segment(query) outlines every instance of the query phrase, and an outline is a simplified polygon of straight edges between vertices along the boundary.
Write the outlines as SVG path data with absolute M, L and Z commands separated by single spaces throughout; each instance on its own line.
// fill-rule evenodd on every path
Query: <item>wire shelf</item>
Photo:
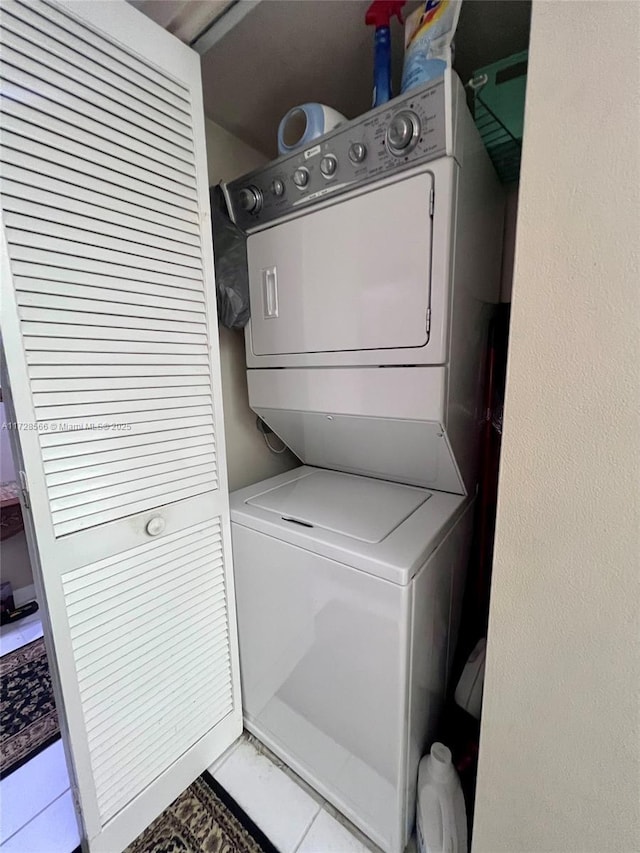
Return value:
M 468 85 L 471 91 L 474 120 L 483 141 L 500 179 L 504 183 L 510 183 L 518 180 L 520 169 L 521 153 L 522 145 L 521 140 L 514 136 L 482 97 L 482 90 L 487 82 L 486 74 L 472 79 Z
M 528 52 L 523 51 L 478 70 L 466 86 L 470 94 L 470 104 L 476 125 L 499 176 L 504 183 L 510 183 L 518 180 L 520 170 L 525 92 Z

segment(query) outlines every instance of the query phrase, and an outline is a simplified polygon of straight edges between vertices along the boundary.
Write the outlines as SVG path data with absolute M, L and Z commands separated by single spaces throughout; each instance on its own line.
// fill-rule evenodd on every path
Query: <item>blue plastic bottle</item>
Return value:
M 365 25 L 375 25 L 374 58 L 374 77 L 373 108 L 383 104 L 390 100 L 392 96 L 391 77 L 391 48 L 390 21 L 395 15 L 402 22 L 401 10 L 407 0 L 375 0 L 368 9 L 365 18 Z

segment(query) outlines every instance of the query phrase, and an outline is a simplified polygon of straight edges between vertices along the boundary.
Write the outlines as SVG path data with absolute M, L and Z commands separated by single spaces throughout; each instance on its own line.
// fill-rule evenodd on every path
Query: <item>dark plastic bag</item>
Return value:
M 246 236 L 229 218 L 225 198 L 220 186 L 210 187 L 210 198 L 214 251 L 217 307 L 219 323 L 230 329 L 242 329 L 248 322 L 250 315 L 248 269 L 247 265 Z

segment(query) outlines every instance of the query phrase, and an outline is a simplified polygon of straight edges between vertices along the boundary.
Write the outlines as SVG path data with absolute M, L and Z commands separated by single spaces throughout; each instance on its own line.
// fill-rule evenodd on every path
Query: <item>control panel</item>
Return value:
M 232 217 L 240 228 L 250 231 L 282 217 L 289 215 L 329 196 L 346 191 L 446 154 L 445 86 L 442 78 L 401 96 L 354 120 L 342 125 L 305 148 L 274 161 L 263 168 L 230 183 L 227 188 Z

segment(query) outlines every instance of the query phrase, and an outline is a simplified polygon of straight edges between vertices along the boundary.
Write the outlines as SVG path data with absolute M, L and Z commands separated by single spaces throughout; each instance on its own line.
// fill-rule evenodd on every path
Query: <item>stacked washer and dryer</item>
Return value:
M 245 331 L 250 405 L 305 465 L 231 494 L 231 513 L 245 727 L 388 853 L 402 852 L 413 828 L 418 761 L 435 736 L 453 658 L 471 539 L 487 326 L 499 289 L 503 216 L 503 193 L 466 105 L 463 87 L 453 73 L 327 133 L 311 147 L 281 158 L 227 186 L 231 214 L 247 233 L 251 319 Z

